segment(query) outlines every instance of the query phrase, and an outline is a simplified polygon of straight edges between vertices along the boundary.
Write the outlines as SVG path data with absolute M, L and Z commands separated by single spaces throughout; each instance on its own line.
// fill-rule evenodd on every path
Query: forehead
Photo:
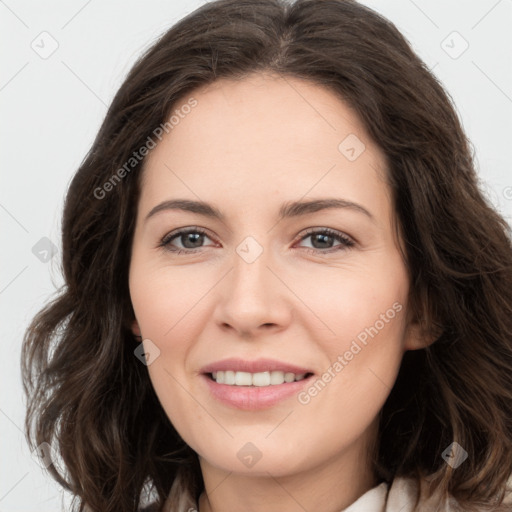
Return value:
M 262 208 L 271 196 L 285 194 L 287 199 L 297 199 L 307 194 L 312 196 L 330 194 L 370 203 L 382 212 L 389 208 L 385 159 L 383 152 L 369 137 L 365 128 L 355 112 L 333 92 L 317 84 L 297 78 L 272 75 L 255 74 L 240 80 L 222 79 L 197 89 L 174 105 L 172 127 L 147 157 L 142 182 L 143 199 L 155 201 L 167 195 L 196 195 L 204 199 L 231 201 L 243 194 L 248 202 L 252 196 Z M 188 104 L 196 105 L 191 108 L 182 108 Z

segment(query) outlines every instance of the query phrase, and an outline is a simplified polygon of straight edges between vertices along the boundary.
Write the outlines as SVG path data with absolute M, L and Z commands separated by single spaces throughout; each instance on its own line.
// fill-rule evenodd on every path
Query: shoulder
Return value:
M 413 512 L 418 492 L 418 481 L 413 478 L 397 477 L 390 483 L 386 502 L 386 506 L 383 512 L 393 512 L 397 511 L 404 512 Z M 452 497 L 441 502 L 438 494 L 427 496 L 423 494 L 419 502 L 419 509 L 422 512 L 463 512 L 463 509 L 457 500 Z M 512 493 L 510 493 L 504 501 L 504 505 L 508 504 L 512 504 Z M 508 482 L 509 488 L 512 488 L 512 475 Z
M 418 505 L 420 512 L 463 512 L 455 499 L 441 500 L 439 494 L 427 495 L 425 493 L 427 482 L 422 482 L 421 488 L 425 483 L 425 488 L 420 491 L 419 487 L 419 483 L 417 479 L 408 477 L 397 477 L 392 482 L 389 489 L 386 505 L 385 512 L 393 512 L 397 511 L 404 512 L 414 512 L 417 497 L 419 492 L 422 492 Z

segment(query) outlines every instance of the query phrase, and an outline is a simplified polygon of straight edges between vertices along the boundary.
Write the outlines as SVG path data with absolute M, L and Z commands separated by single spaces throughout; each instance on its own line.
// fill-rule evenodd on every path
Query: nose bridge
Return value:
M 268 275 L 270 272 L 267 267 L 270 263 L 271 255 L 269 248 L 261 243 L 253 236 L 248 236 L 235 248 L 234 267 L 230 282 L 231 291 L 230 295 L 238 298 L 239 304 L 249 303 L 264 300 L 269 290 L 270 285 Z
M 218 303 L 217 318 L 221 323 L 228 324 L 238 330 L 245 332 L 250 332 L 262 325 L 271 324 L 282 324 L 286 320 L 283 315 L 285 308 L 282 302 L 282 286 L 268 267 L 272 267 L 272 255 L 270 249 L 251 236 L 247 236 L 235 249 L 235 253 L 233 257 L 233 267 L 223 285 L 220 304 Z

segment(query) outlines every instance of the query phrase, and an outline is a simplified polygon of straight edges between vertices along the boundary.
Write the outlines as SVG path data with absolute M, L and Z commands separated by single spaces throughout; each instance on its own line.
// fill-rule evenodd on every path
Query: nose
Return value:
M 292 317 L 292 292 L 287 288 L 284 277 L 279 275 L 279 271 L 273 262 L 268 250 L 264 249 L 254 261 L 236 252 L 233 258 L 233 266 L 217 288 L 218 299 L 213 318 L 223 331 L 230 331 L 238 338 L 252 339 L 262 335 L 274 334 L 288 327 Z

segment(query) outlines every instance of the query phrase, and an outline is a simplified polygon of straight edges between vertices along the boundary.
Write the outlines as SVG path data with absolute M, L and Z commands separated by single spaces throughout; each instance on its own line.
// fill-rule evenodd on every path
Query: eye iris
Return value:
M 185 248 L 189 248 L 191 249 L 195 248 L 200 247 L 202 242 L 203 242 L 204 235 L 200 233 L 194 232 L 190 232 L 192 233 L 188 233 L 181 235 L 181 241 L 184 242 L 183 245 Z M 194 245 L 191 247 L 187 246 L 187 243 L 191 240 L 193 245 L 196 242 L 200 241 L 199 245 Z
M 316 246 L 314 242 L 313 244 L 314 248 L 330 248 L 330 243 L 328 242 L 332 242 L 332 235 L 327 234 L 323 233 L 317 233 L 313 235 L 312 236 L 312 240 L 315 241 L 319 240 L 320 242 L 320 247 Z

